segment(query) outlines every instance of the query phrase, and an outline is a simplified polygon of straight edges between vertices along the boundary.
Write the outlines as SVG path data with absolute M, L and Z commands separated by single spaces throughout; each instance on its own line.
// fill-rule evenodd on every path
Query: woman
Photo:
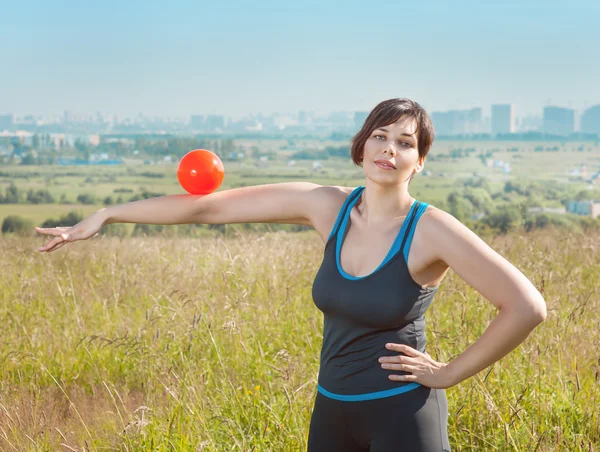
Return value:
M 227 190 L 203 196 L 183 195 L 165 196 L 102 209 L 71 228 L 37 228 L 38 232 L 54 236 L 39 252 L 51 252 L 69 242 L 90 238 L 106 224 L 119 222 L 161 224 L 205 223 L 212 224 L 262 222 L 310 225 L 317 231 L 325 245 L 324 258 L 313 285 L 313 299 L 325 318 L 318 389 L 311 421 L 308 444 L 309 451 L 450 451 L 447 432 L 447 402 L 445 390 L 493 364 L 519 345 L 546 316 L 545 302 L 540 294 L 525 276 L 450 214 L 413 199 L 408 192 L 409 181 L 422 170 L 433 139 L 433 126 L 425 110 L 417 103 L 407 99 L 391 99 L 376 105 L 352 143 L 352 159 L 365 170 L 365 185 L 354 189 L 298 182 L 264 185 Z M 499 313 L 479 339 L 449 363 L 437 362 L 425 352 L 424 315 L 449 267 L 499 309 Z

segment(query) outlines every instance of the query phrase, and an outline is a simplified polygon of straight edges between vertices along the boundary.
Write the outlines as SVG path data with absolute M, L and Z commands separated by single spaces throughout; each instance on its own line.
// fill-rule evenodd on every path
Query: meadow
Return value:
M 0 240 L 0 304 L 2 365 L 0 369 L 0 450 L 114 450 L 301 451 L 306 447 L 309 419 L 315 394 L 323 319 L 311 300 L 311 285 L 322 256 L 323 245 L 314 233 L 279 233 L 189 239 L 97 237 L 70 245 L 46 256 L 34 252 L 41 240 L 7 236 Z M 447 390 L 449 401 L 449 433 L 453 450 L 597 451 L 600 443 L 600 302 L 596 291 L 600 278 L 597 260 L 600 236 L 567 235 L 549 230 L 491 238 L 489 243 L 524 272 L 545 296 L 549 316 L 519 348 L 485 371 Z M 427 316 L 428 352 L 438 360 L 448 362 L 476 340 L 496 313 L 492 305 L 450 272 Z
M 160 236 L 120 238 L 101 235 L 45 255 L 35 252 L 45 238 L 0 234 L 0 358 L 0 450 L 129 451 L 305 451 L 309 421 L 316 390 L 323 317 L 312 302 L 311 285 L 322 258 L 323 246 L 314 231 L 258 233 L 234 229 L 226 235 L 213 230 L 197 238 Z M 484 239 L 528 276 L 545 297 L 549 316 L 518 349 L 485 371 L 447 390 L 449 405 L 449 436 L 454 451 L 600 451 L 600 300 L 598 295 L 600 231 L 589 230 L 585 234 L 550 228 L 526 232 L 518 226 L 506 235 L 486 234 Z M 100 208 L 104 197 L 130 196 L 143 191 L 168 194 L 181 193 L 174 164 L 144 165 L 131 162 L 115 167 L 10 166 L 1 168 L 0 192 L 13 182 L 22 190 L 47 188 L 58 200 L 62 195 L 73 204 L 0 204 L 0 222 L 8 215 L 19 215 L 37 223 L 75 209 L 86 215 Z M 411 185 L 411 195 L 435 205 L 445 203 L 449 192 L 470 178 L 483 177 L 494 190 L 501 190 L 507 180 L 555 184 L 577 191 L 586 189 L 586 182 L 567 174 L 585 163 L 592 170 L 600 165 L 597 145 L 558 146 L 558 152 L 534 152 L 535 144 L 521 144 L 521 152 L 514 152 L 514 143 L 486 143 L 478 145 L 478 152 L 493 151 L 493 158 L 511 162 L 512 174 L 484 165 L 478 157 L 433 159 L 425 166 L 433 174 L 416 178 Z M 439 361 L 449 362 L 475 341 L 496 313 L 495 307 L 450 271 L 427 315 L 428 352 Z M 274 162 L 227 162 L 223 189 L 289 180 L 356 186 L 364 182 L 362 171 L 346 159 L 323 161 L 323 171 L 314 171 L 310 160 L 287 166 L 285 156 Z M 97 204 L 76 204 L 77 194 L 95 194 Z M 468 143 L 442 144 L 435 151 L 448 154 L 451 147 L 472 146 Z

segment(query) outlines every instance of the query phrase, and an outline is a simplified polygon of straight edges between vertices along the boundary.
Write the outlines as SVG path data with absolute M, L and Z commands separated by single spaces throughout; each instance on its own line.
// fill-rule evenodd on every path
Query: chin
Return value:
M 390 170 L 389 174 L 382 174 L 380 171 L 379 174 L 374 174 L 370 172 L 365 171 L 365 178 L 378 185 L 385 186 L 394 187 L 402 184 L 402 182 L 398 176 L 397 171 L 391 172 Z

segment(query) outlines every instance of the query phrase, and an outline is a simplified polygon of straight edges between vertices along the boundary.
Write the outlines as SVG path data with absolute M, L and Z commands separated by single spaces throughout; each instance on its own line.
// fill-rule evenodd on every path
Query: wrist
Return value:
M 104 207 L 96 211 L 95 214 L 96 215 L 101 219 L 103 225 L 109 224 L 110 222 L 110 215 L 108 212 L 108 208 Z
M 445 375 L 446 377 L 446 381 L 447 387 L 451 387 L 461 382 L 462 381 L 454 363 L 455 362 L 449 362 L 444 368 Z

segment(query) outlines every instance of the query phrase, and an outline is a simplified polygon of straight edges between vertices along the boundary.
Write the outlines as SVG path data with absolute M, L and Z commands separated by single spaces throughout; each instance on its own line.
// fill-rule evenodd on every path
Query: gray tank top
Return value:
M 343 204 L 325 247 L 323 261 L 316 275 L 312 289 L 314 304 L 324 313 L 324 325 L 318 385 L 318 391 L 324 395 L 338 400 L 353 401 L 369 400 L 392 396 L 419 387 L 418 383 L 392 381 L 387 377 L 391 374 L 407 374 L 403 372 L 382 369 L 378 360 L 382 355 L 393 356 L 399 353 L 385 348 L 386 343 L 406 344 L 424 353 L 426 343 L 424 314 L 432 302 L 438 288 L 424 288 L 414 281 L 409 273 L 407 265 L 410 246 L 418 220 L 429 205 L 418 201 L 414 202 L 387 256 L 377 269 L 367 276 L 355 277 L 344 272 L 339 262 L 340 251 L 348 230 L 349 214 L 365 189 L 361 185 L 351 193 Z

